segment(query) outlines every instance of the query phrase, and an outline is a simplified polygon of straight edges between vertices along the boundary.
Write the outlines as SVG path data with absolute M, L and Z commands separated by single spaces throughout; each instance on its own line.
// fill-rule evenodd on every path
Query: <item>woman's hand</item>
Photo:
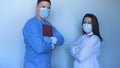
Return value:
M 78 46 L 74 46 L 73 49 L 74 52 L 77 53 L 81 50 L 80 49 Z

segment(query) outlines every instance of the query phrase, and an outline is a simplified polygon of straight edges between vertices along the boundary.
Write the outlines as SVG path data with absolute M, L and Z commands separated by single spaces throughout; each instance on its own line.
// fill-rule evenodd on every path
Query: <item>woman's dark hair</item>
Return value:
M 101 41 L 103 40 L 100 34 L 99 29 L 99 24 L 96 16 L 92 14 L 88 13 L 83 17 L 82 24 L 83 25 L 85 17 L 90 17 L 92 20 L 92 29 L 93 33 L 99 37 Z M 85 34 L 84 30 L 82 29 L 84 34 Z
M 49 0 L 38 0 L 37 2 L 37 6 L 40 2 L 45 1 L 46 1 L 50 3 L 51 5 L 51 1 Z

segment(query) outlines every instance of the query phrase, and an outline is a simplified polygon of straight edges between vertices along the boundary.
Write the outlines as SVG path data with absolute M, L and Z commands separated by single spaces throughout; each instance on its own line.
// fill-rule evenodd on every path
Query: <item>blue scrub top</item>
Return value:
M 42 24 L 52 25 L 51 24 L 50 22 L 49 24 L 49 22 L 45 20 L 46 21 L 42 21 L 35 17 L 31 18 L 30 20 L 28 20 L 23 29 L 23 35 L 26 49 L 24 61 L 24 68 L 51 68 L 51 62 L 52 52 L 52 48 L 50 43 L 47 43 L 43 41 L 42 30 Z M 56 37 L 57 38 L 57 42 L 56 42 L 55 46 L 60 45 L 62 45 L 64 43 L 64 39 L 62 35 L 56 28 L 52 26 L 53 32 L 53 37 Z

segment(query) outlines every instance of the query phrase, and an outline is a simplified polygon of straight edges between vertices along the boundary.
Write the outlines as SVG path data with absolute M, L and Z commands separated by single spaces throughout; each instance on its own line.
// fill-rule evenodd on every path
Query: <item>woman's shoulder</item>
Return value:
M 79 41 L 85 37 L 87 35 L 83 34 L 85 35 L 81 35 L 78 39 L 78 41 Z
M 100 41 L 100 39 L 97 35 L 93 34 L 90 38 L 93 40 Z

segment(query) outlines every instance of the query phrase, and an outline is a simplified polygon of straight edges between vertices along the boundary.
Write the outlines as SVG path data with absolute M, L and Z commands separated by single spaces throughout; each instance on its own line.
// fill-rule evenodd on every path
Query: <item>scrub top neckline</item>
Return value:
M 46 20 L 42 20 L 38 19 L 35 15 L 34 19 L 35 18 L 40 21 L 42 22 L 46 22 Z
M 46 22 L 49 22 L 46 20 L 43 21 L 41 20 L 36 17 L 34 17 L 38 22 L 43 24 L 50 25 Z

